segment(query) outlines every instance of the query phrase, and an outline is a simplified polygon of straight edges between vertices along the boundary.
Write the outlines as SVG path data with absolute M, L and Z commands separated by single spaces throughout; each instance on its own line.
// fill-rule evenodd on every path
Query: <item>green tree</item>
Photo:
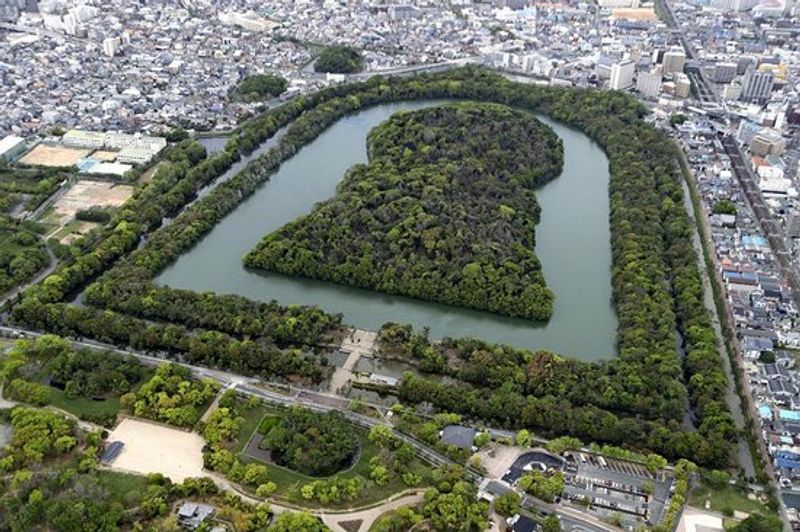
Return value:
M 499 514 L 507 517 L 512 516 L 518 513 L 520 509 L 521 498 L 515 491 L 509 491 L 496 497 L 493 501 L 494 510 Z
M 324 47 L 314 63 L 314 68 L 315 72 L 339 73 L 354 73 L 360 71 L 363 67 L 363 57 L 359 51 L 351 47 L 340 45 Z
M 317 518 L 306 512 L 284 512 L 277 515 L 273 522 L 267 529 L 268 532 L 295 532 L 301 530 L 305 532 L 327 532 L 329 529 Z
M 557 516 L 552 514 L 542 520 L 541 524 L 541 528 L 542 532 L 561 532 L 562 530 L 561 523 Z

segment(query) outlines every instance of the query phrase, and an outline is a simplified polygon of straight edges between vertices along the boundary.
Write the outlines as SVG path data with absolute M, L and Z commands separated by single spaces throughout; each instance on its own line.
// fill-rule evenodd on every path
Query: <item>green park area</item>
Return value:
M 121 407 L 121 397 L 139 388 L 152 374 L 152 370 L 142 365 L 135 359 L 100 350 L 84 349 L 75 349 L 69 341 L 50 335 L 31 340 L 17 340 L 0 361 L 0 379 L 2 383 L 4 396 L 9 399 L 38 406 L 50 405 L 85 420 L 108 426 L 113 424 Z
M 705 510 L 708 501 L 710 510 L 729 516 L 735 511 L 750 513 L 764 513 L 769 511 L 766 506 L 758 497 L 754 498 L 748 497 L 748 491 L 738 486 L 729 484 L 723 485 L 712 485 L 707 482 L 702 482 L 692 492 L 689 501 L 691 505 Z
M 347 508 L 372 504 L 404 490 L 429 485 L 431 468 L 415 456 L 413 448 L 400 442 L 388 427 L 380 426 L 369 431 L 354 426 L 338 412 L 320 414 L 301 407 L 285 408 L 270 407 L 226 391 L 220 401 L 220 407 L 208 417 L 203 432 L 211 450 L 204 455 L 206 467 L 222 473 L 251 493 L 308 507 Z

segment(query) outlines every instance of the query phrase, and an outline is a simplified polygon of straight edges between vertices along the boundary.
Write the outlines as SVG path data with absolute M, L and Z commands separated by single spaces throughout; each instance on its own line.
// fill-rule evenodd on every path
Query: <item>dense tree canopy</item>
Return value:
M 338 412 L 319 413 L 300 407 L 296 407 L 289 410 L 279 423 L 264 436 L 261 445 L 271 451 L 274 462 L 305 474 L 317 476 L 331 475 L 350 464 L 359 447 L 359 439 L 350 423 Z
M 493 378 L 505 371 L 521 376 L 509 363 L 516 359 L 535 386 L 525 391 L 519 379 L 503 386 L 469 381 L 462 387 L 441 388 L 425 379 L 413 379 L 406 391 L 408 402 L 432 402 L 434 406 L 514 426 L 653 450 L 669 458 L 692 457 L 704 466 L 727 467 L 736 428 L 724 403 L 726 380 L 706 307 L 692 240 L 692 223 L 684 208 L 677 148 L 643 119 L 645 108 L 624 93 L 517 84 L 480 68 L 469 67 L 437 73 L 387 79 L 375 77 L 363 83 L 334 86 L 290 101 L 249 121 L 231 138 L 224 150 L 204 159 L 197 158 L 206 152 L 190 143 L 170 146 L 166 164 L 115 214 L 107 226 L 70 246 L 66 262 L 43 282 L 26 291 L 22 301 L 14 306 L 12 319 L 27 326 L 59 333 L 99 338 L 243 372 L 287 376 L 297 368 L 320 376 L 310 359 L 279 348 L 324 343 L 329 336 L 290 326 L 280 329 L 286 340 L 279 343 L 268 329 L 259 338 L 242 334 L 238 325 L 251 319 L 250 304 L 239 305 L 236 317 L 220 311 L 214 295 L 201 295 L 205 305 L 192 306 L 190 311 L 140 298 L 136 307 L 129 307 L 129 296 L 153 290 L 152 277 L 202 237 L 289 158 L 342 116 L 379 103 L 413 99 L 452 98 L 487 101 L 540 112 L 584 131 L 606 151 L 610 165 L 612 292 L 618 316 L 618 359 L 598 365 L 566 360 L 549 353 L 511 350 L 486 344 L 464 348 L 465 357 L 421 343 L 422 359 L 436 371 L 459 371 L 455 362 L 473 357 L 473 367 L 500 354 Z M 197 193 L 260 143 L 288 125 L 275 147 L 254 160 L 243 170 L 196 201 Z M 97 283 L 112 286 L 120 279 L 132 279 L 121 291 L 102 287 L 87 307 L 68 304 L 70 296 L 113 266 Z M 682 429 L 683 409 L 689 403 L 696 431 Z M 592 388 L 574 403 L 570 396 L 591 382 Z M 548 375 L 559 376 L 552 387 Z
M 174 364 L 163 364 L 157 368 L 155 375 L 135 392 L 128 393 L 122 397 L 122 404 L 131 409 L 134 415 L 149 418 L 184 427 L 191 427 L 198 421 L 204 410 L 215 396 L 218 386 L 213 381 L 205 380 L 200 382 L 192 380 L 190 372 L 187 368 Z
M 360 51 L 348 46 L 340 45 L 324 47 L 314 63 L 314 68 L 315 72 L 335 73 L 352 73 L 359 72 L 363 67 L 363 60 Z
M 233 96 L 245 100 L 259 100 L 278 96 L 284 92 L 288 86 L 287 80 L 281 76 L 266 74 L 256 74 L 243 78 L 233 92 Z
M 460 306 L 492 311 L 510 316 L 542 320 L 551 316 L 553 294 L 546 288 L 539 261 L 534 254 L 534 227 L 539 218 L 539 210 L 532 188 L 557 175 L 562 163 L 562 144 L 553 131 L 530 114 L 490 104 L 459 104 L 397 114 L 369 134 L 370 164 L 353 167 L 344 178 L 334 198 L 316 206 L 313 212 L 268 235 L 244 260 L 247 266 L 326 280 Z

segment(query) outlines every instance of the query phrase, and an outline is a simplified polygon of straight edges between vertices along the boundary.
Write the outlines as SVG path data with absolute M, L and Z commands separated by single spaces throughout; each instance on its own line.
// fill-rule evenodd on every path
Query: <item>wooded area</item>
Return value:
M 557 374 L 560 382 L 587 384 L 587 376 L 600 377 L 596 386 L 573 404 L 568 389 L 533 388 L 526 397 L 518 381 L 498 388 L 470 385 L 459 398 L 455 411 L 470 412 L 473 395 L 484 405 L 474 412 L 494 421 L 492 412 L 513 411 L 531 401 L 530 415 L 513 421 L 537 430 L 560 431 L 603 442 L 606 433 L 633 447 L 653 450 L 670 458 L 689 457 L 704 465 L 721 467 L 728 463 L 735 428 L 723 401 L 726 379 L 702 297 L 702 286 L 691 241 L 692 225 L 683 206 L 682 177 L 675 171 L 676 147 L 644 120 L 645 108 L 623 93 L 516 84 L 483 69 L 469 67 L 406 78 L 373 78 L 363 83 L 335 86 L 309 96 L 297 98 L 247 123 L 220 153 L 198 161 L 196 148 L 176 145 L 173 164 L 161 171 L 122 208 L 97 238 L 72 249 L 72 259 L 32 290 L 13 308 L 13 321 L 64 334 L 115 336 L 118 340 L 174 345 L 166 354 L 192 353 L 194 359 L 229 368 L 255 366 L 262 375 L 280 366 L 267 358 L 282 352 L 277 349 L 256 356 L 250 364 L 230 354 L 232 348 L 218 352 L 193 349 L 191 345 L 209 346 L 209 338 L 226 338 L 224 329 L 247 315 L 221 321 L 212 311 L 220 296 L 209 295 L 206 306 L 190 315 L 181 309 L 142 306 L 139 312 L 150 321 L 175 318 L 173 324 L 155 323 L 113 312 L 65 304 L 67 296 L 116 264 L 100 281 L 102 297 L 88 302 L 123 313 L 128 291 L 135 282 L 150 283 L 154 275 L 202 237 L 285 161 L 332 123 L 347 114 L 377 103 L 428 98 L 454 98 L 493 102 L 546 114 L 584 131 L 604 149 L 610 160 L 612 291 L 618 314 L 618 359 L 601 364 L 588 364 L 521 350 L 516 365 L 533 375 Z M 198 191 L 264 139 L 291 122 L 277 146 L 249 164 L 247 168 L 180 213 L 170 224 L 159 229 L 163 219 L 178 212 Z M 237 339 L 237 346 L 275 345 L 271 330 L 268 337 Z M 689 403 L 697 431 L 683 431 L 681 413 Z M 305 332 L 287 337 L 294 346 L 311 344 Z M 184 324 L 204 319 L 206 331 L 191 331 Z M 428 392 L 408 395 L 408 400 L 430 401 Z M 132 279 L 121 291 L 114 287 L 115 279 Z M 433 406 L 450 410 L 446 401 L 438 402 L 438 391 Z M 686 356 L 682 358 L 678 348 L 681 337 Z M 326 318 L 333 327 L 341 318 Z M 476 350 L 493 352 L 497 346 Z M 136 250 L 144 234 L 147 240 Z
M 351 167 L 340 184 L 335 197 L 316 206 L 312 212 L 268 235 L 244 258 L 247 266 L 339 283 L 443 303 L 536 320 L 547 320 L 552 313 L 553 294 L 546 286 L 539 262 L 534 253 L 535 231 L 540 209 L 532 189 L 557 175 L 562 166 L 563 146 L 554 132 L 530 114 L 497 105 L 463 103 L 397 114 L 371 132 L 368 139 L 369 164 Z

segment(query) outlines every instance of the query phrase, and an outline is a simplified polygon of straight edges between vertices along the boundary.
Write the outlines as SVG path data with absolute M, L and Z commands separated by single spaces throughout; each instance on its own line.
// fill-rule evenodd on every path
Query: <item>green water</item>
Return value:
M 276 300 L 283 304 L 316 305 L 331 313 L 342 313 L 346 324 L 376 330 L 387 320 L 430 328 L 431 337 L 472 337 L 533 349 L 547 349 L 586 360 L 608 359 L 615 355 L 616 314 L 611 303 L 608 162 L 602 150 L 582 133 L 542 117 L 564 141 L 565 162 L 562 174 L 536 192 L 543 211 L 536 235 L 536 252 L 542 263 L 546 281 L 556 295 L 553 317 L 543 324 L 357 289 L 331 283 L 245 270 L 241 259 L 265 234 L 310 211 L 314 204 L 334 196 L 338 181 L 350 165 L 367 162 L 365 140 L 368 132 L 398 110 L 412 110 L 437 104 L 431 101 L 381 105 L 345 118 L 335 124 L 297 154 L 194 247 L 158 276 L 157 282 L 177 288 L 239 294 L 255 300 Z

